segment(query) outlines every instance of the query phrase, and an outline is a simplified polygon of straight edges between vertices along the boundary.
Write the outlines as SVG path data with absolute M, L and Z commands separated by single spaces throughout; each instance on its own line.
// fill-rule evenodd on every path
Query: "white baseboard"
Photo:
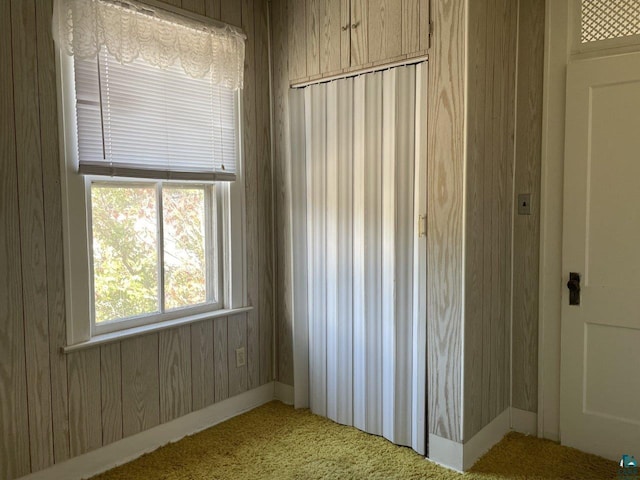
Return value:
M 191 435 L 276 399 L 290 406 L 294 401 L 294 387 L 278 382 L 271 382 L 260 387 L 225 400 L 177 419 L 113 443 L 99 449 L 71 459 L 44 470 L 23 477 L 19 480 L 79 480 L 88 478 L 133 460 L 166 444 L 178 441 L 186 436 Z M 429 460 L 442 466 L 460 472 L 466 471 L 485 453 L 508 433 L 510 429 L 527 434 L 535 435 L 537 430 L 537 414 L 511 407 L 507 409 L 464 444 L 429 433 Z
M 166 444 L 178 441 L 186 436 L 194 434 L 273 400 L 274 396 L 274 383 L 271 382 L 260 387 L 243 393 L 187 415 L 137 434 L 118 441 L 96 450 L 71 459 L 44 470 L 25 476 L 20 480 L 79 480 L 88 478 L 133 460 Z
M 428 453 L 429 451 L 428 460 L 446 468 L 462 473 L 464 469 L 463 460 L 463 444 L 438 436 L 434 434 L 429 434 Z
M 294 405 L 294 387 L 275 381 L 275 399 L 280 401 L 287 405 Z
M 537 434 L 537 414 L 535 413 L 511 407 L 511 429 L 524 434 L 536 436 Z
M 491 422 L 464 444 L 456 442 L 431 434 L 429 436 L 429 460 L 447 468 L 460 472 L 466 471 L 485 453 L 505 436 L 510 431 L 510 409 L 507 408 Z
M 510 408 L 507 408 L 491 422 L 464 444 L 463 465 L 465 471 L 472 467 L 475 462 L 492 447 L 502 439 L 510 430 Z

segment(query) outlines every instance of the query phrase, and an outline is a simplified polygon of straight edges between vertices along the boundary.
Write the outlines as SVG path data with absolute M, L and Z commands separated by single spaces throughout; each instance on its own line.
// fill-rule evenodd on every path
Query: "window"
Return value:
M 148 319 L 172 318 L 188 309 L 203 311 L 222 308 L 223 287 L 220 269 L 221 250 L 219 206 L 215 184 L 184 184 L 161 182 L 116 181 L 98 179 L 90 181 L 91 201 L 93 312 L 95 331 L 99 333 L 114 329 L 113 322 L 137 319 L 139 324 Z
M 239 143 L 239 108 L 244 58 L 244 35 L 229 27 L 210 26 L 131 0 L 56 0 L 53 25 L 60 51 L 62 130 L 64 137 L 63 192 L 69 346 L 97 335 L 169 320 L 199 318 L 220 310 L 246 306 L 243 225 L 244 202 Z

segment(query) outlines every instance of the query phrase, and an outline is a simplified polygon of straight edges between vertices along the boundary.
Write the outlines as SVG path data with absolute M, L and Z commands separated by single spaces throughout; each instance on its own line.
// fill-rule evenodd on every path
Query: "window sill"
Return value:
M 76 344 L 63 347 L 61 349 L 64 354 L 69 353 L 123 340 L 129 338 L 140 336 L 160 331 L 178 327 L 225 316 L 240 314 L 252 310 L 252 306 L 237 308 L 225 309 L 188 316 L 177 319 L 126 329 L 115 332 L 94 336 L 89 340 Z

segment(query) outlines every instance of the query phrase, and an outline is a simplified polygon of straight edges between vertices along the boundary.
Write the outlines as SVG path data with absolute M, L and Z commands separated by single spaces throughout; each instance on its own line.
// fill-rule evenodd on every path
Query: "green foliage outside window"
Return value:
M 158 217 L 155 185 L 116 184 L 96 183 L 91 188 L 92 208 L 94 290 L 95 323 L 159 312 L 161 308 L 159 301 L 159 277 L 158 258 L 159 244 L 157 223 Z M 190 188 L 164 187 L 163 193 L 164 269 L 165 310 L 204 303 L 206 299 L 205 212 L 205 189 L 196 187 Z

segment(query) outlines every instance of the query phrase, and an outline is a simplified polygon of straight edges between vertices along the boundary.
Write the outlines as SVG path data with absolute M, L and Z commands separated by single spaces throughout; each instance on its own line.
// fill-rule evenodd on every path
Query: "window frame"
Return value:
M 223 249 L 222 222 L 223 214 L 221 206 L 222 194 L 219 182 L 194 182 L 135 179 L 120 177 L 115 178 L 85 175 L 85 182 L 87 205 L 88 232 L 90 240 L 88 244 L 91 291 L 90 301 L 91 321 L 91 336 L 111 333 L 128 328 L 133 328 L 181 318 L 186 316 L 216 311 L 224 309 L 224 284 L 223 263 L 224 253 Z M 126 183 L 138 186 L 147 185 L 155 189 L 157 214 L 158 256 L 158 287 L 163 286 L 165 282 L 164 273 L 163 254 L 164 240 L 161 238 L 164 232 L 160 222 L 163 218 L 161 212 L 163 207 L 161 198 L 163 187 L 173 185 L 185 187 L 191 183 L 195 186 L 203 187 L 205 194 L 205 209 L 210 201 L 215 200 L 215 212 L 205 213 L 205 225 L 208 235 L 204 252 L 210 252 L 212 247 L 211 243 L 215 241 L 218 259 L 218 266 L 211 264 L 211 258 L 207 257 L 207 272 L 215 273 L 218 279 L 216 302 L 211 301 L 162 311 L 164 306 L 164 288 L 158 288 L 158 295 L 159 311 L 115 319 L 99 323 L 95 319 L 95 304 L 94 285 L 95 277 L 93 257 L 92 225 L 93 209 L 91 198 L 91 190 L 94 183 L 126 187 Z M 217 223 L 217 227 L 214 231 L 213 222 Z
M 208 314 L 215 317 L 219 312 L 248 308 L 246 266 L 244 166 L 242 144 L 242 91 L 237 92 L 235 105 L 237 126 L 236 145 L 238 154 L 236 180 L 232 182 L 216 182 L 218 208 L 222 258 L 219 263 L 220 279 L 223 286 L 221 302 L 213 308 L 195 307 L 173 311 L 168 314 L 153 314 L 154 318 L 136 317 L 118 322 L 110 322 L 110 327 L 94 328 L 93 301 L 93 279 L 91 249 L 92 239 L 90 201 L 91 190 L 90 183 L 97 178 L 108 181 L 111 177 L 84 176 L 77 172 L 78 158 L 74 58 L 56 48 L 56 57 L 58 93 L 62 205 L 64 265 L 65 269 L 65 297 L 67 324 L 67 348 L 106 335 L 120 332 L 128 337 L 127 331 L 142 325 L 159 326 L 180 319 L 198 321 L 206 319 Z M 153 182 L 162 180 L 144 179 L 133 179 L 139 182 Z M 128 181 L 124 178 L 114 177 L 114 181 Z M 214 183 L 200 181 L 195 184 Z M 184 184 L 189 182 L 181 181 L 176 183 Z

